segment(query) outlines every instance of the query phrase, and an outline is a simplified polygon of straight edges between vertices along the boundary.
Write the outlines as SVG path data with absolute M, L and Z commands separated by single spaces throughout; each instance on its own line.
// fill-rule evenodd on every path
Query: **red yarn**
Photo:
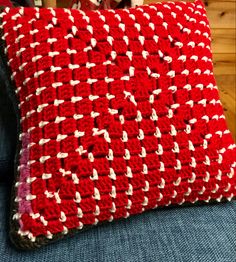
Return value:
M 10 0 L 0 0 L 0 6 L 4 6 L 13 7 L 13 6 Z
M 235 156 L 235 145 L 227 128 L 214 77 L 212 71 L 212 56 L 210 46 L 210 32 L 205 10 L 199 1 L 187 4 L 182 2 L 157 4 L 126 10 L 91 12 L 84 13 L 76 10 L 56 9 L 6 9 L 3 18 L 4 39 L 6 40 L 7 53 L 18 96 L 21 118 L 21 155 L 19 164 L 18 195 L 16 199 L 18 210 L 14 218 L 19 220 L 19 235 L 28 237 L 32 241 L 36 241 L 38 236 L 46 236 L 50 238 L 55 234 L 62 233 L 66 234 L 68 230 L 136 214 L 155 207 L 203 201 L 231 199 L 236 195 Z

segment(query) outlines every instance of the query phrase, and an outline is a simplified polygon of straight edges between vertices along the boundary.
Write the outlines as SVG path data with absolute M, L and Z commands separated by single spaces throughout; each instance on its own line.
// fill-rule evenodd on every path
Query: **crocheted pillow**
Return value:
M 3 39 L 17 98 L 15 102 L 19 108 L 19 133 L 18 156 L 16 163 L 16 178 L 11 225 L 11 238 L 18 247 L 28 249 L 36 247 L 105 221 L 111 221 L 159 207 L 189 203 L 230 200 L 236 196 L 236 149 L 230 133 L 227 128 L 214 77 L 212 71 L 212 60 L 210 32 L 205 10 L 201 2 L 197 1 L 193 3 L 175 2 L 159 3 L 126 10 L 82 11 L 66 9 L 40 9 L 34 8 L 6 9 L 1 13 L 2 21 Z

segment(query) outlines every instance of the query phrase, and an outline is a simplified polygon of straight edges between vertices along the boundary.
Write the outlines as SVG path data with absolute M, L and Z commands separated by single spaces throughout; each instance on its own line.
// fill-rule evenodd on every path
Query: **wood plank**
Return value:
M 57 0 L 44 0 L 43 2 L 43 6 L 46 7 L 56 7 L 57 5 Z
M 217 83 L 220 93 L 220 99 L 222 103 L 224 110 L 224 112 L 228 126 L 229 129 L 233 135 L 235 142 L 236 140 L 236 84 L 235 86 L 236 80 L 236 76 L 234 75 L 217 75 L 216 78 Z
M 64 8 L 66 8 L 70 6 L 71 1 L 63 0 L 57 0 L 57 7 Z
M 236 73 L 236 57 L 235 53 L 229 54 L 224 54 L 220 53 L 222 54 L 213 54 L 214 73 L 216 75 L 232 75 Z
M 212 32 L 212 47 L 213 53 L 217 54 L 218 53 L 235 53 L 235 29 L 213 29 Z
M 235 20 L 236 18 L 235 14 L 236 12 L 236 8 L 235 1 L 230 2 L 228 1 L 211 1 L 205 0 L 204 2 L 206 7 L 207 13 L 208 18 L 211 26 L 211 28 L 235 28 L 236 24 Z

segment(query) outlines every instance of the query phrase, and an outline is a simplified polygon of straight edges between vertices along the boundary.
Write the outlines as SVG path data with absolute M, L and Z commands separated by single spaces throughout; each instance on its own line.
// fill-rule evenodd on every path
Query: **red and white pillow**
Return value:
M 236 196 L 236 151 L 234 142 L 226 124 L 213 73 L 210 32 L 209 26 L 204 7 L 200 0 L 193 3 L 176 2 L 160 3 L 123 10 L 109 10 L 85 12 L 71 9 L 42 9 L 32 8 L 6 9 L 1 13 L 2 25 L 2 38 L 16 94 L 15 104 L 19 106 L 19 139 L 16 166 L 16 176 L 11 226 L 11 237 L 16 246 L 26 249 L 37 247 L 60 238 L 64 235 L 78 231 L 105 221 L 111 221 L 163 206 L 230 200 Z

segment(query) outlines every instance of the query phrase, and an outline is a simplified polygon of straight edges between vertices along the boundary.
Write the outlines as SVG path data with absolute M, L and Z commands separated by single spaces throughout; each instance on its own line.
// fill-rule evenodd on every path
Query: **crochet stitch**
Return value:
M 193 3 L 176 2 L 160 3 L 122 10 L 82 11 L 69 9 L 7 8 L 1 13 L 2 21 L 3 39 L 12 79 L 15 83 L 20 115 L 19 158 L 16 164 L 17 171 L 11 233 L 13 240 L 18 247 L 27 249 L 40 246 L 68 234 L 105 221 L 111 221 L 159 207 L 189 203 L 230 200 L 236 195 L 236 148 L 226 124 L 213 73 L 210 32 L 205 10 L 201 2 L 197 1 Z

